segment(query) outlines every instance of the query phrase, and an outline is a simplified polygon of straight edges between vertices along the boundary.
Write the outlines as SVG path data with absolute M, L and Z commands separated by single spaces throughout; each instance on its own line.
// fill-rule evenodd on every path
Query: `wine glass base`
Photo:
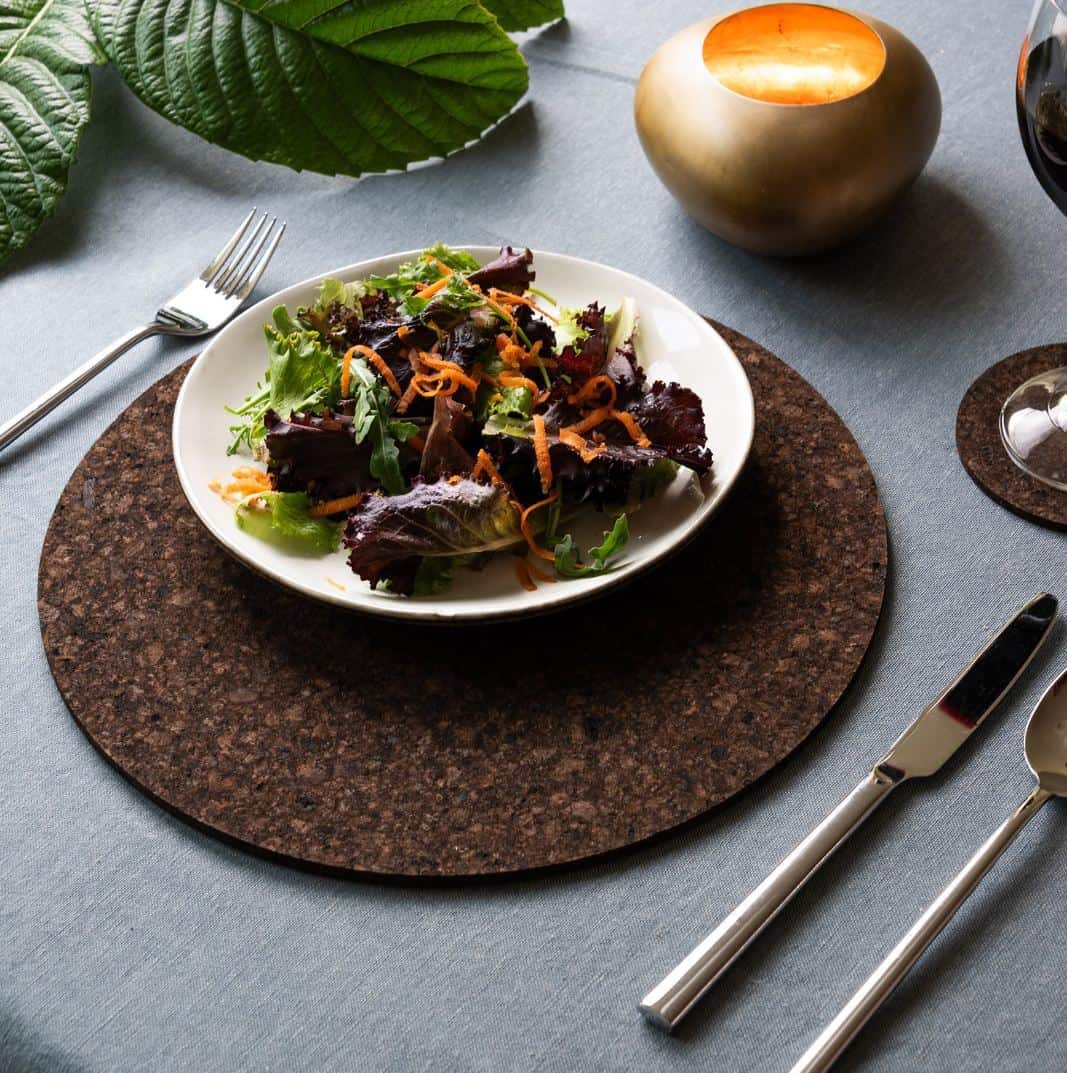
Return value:
M 1023 383 L 1006 400 L 1000 414 L 1000 432 L 1002 441 L 1010 458 L 1022 471 L 1049 486 L 1067 492 L 1067 366 L 1040 374 Z

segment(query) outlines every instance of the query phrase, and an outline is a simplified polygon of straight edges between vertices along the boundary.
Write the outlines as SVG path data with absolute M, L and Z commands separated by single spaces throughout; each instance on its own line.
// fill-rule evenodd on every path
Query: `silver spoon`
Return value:
M 1038 702 L 1028 722 L 1025 734 L 1025 757 L 1038 783 L 1026 799 L 983 845 L 938 897 L 792 1068 L 791 1073 L 823 1073 L 830 1068 L 849 1043 L 907 973 L 927 947 L 945 926 L 988 871 L 1041 806 L 1053 796 L 1067 796 L 1067 671 L 1063 671 Z

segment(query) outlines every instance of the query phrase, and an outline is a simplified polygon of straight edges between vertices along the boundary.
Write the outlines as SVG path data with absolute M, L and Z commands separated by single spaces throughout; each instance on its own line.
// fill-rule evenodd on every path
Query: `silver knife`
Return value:
M 641 1012 L 652 1023 L 668 1032 L 674 1029 L 696 1003 L 751 942 L 895 786 L 910 778 L 928 776 L 938 771 L 991 712 L 1023 672 L 1046 637 L 1057 614 L 1058 602 L 1052 595 L 1041 593 L 1031 599 L 990 641 L 935 702 L 929 704 L 860 783 L 721 924 L 640 1001 Z

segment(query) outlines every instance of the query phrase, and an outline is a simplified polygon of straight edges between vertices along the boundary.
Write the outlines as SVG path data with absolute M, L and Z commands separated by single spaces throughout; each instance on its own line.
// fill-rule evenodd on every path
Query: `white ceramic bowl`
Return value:
M 208 487 L 214 478 L 225 479 L 243 459 L 225 455 L 232 418 L 223 407 L 238 405 L 263 377 L 267 358 L 262 326 L 275 306 L 284 302 L 292 311 L 313 301 L 322 278 L 329 276 L 348 281 L 391 272 L 399 263 L 414 259 L 420 251 L 408 251 L 338 269 L 282 290 L 245 311 L 221 331 L 200 354 L 183 383 L 174 413 L 173 446 L 178 477 L 189 503 L 215 539 L 252 569 L 301 594 L 349 609 L 396 618 L 444 622 L 473 621 L 540 613 L 603 592 L 636 576 L 684 544 L 712 514 L 741 472 L 752 443 L 754 427 L 753 399 L 747 377 L 731 348 L 700 316 L 663 290 L 633 275 L 574 257 L 535 251 L 536 285 L 566 306 L 585 306 L 594 299 L 612 310 L 627 295 L 635 300 L 639 318 L 638 355 L 650 379 L 677 380 L 702 398 L 714 466 L 703 480 L 682 468 L 673 484 L 631 516 L 631 537 L 619 567 L 596 578 L 540 583 L 533 593 L 519 586 L 510 554 L 498 554 L 483 571 L 457 570 L 450 591 L 440 596 L 411 598 L 376 592 L 347 568 L 344 551 L 320 559 L 289 554 L 237 528 L 232 507 Z M 593 510 L 569 527 L 583 550 L 598 542 L 609 520 Z M 496 247 L 464 246 L 483 264 L 497 254 Z

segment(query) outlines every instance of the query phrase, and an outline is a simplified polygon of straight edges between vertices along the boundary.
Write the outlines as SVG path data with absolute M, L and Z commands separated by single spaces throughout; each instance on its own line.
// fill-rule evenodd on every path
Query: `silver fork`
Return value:
M 5 448 L 129 349 L 144 339 L 157 334 L 192 337 L 208 334 L 218 329 L 235 314 L 256 286 L 272 257 L 285 231 L 285 222 L 276 228 L 277 218 L 263 214 L 255 225 L 256 211 L 254 207 L 232 237 L 202 272 L 158 310 L 152 322 L 129 332 L 72 372 L 49 392 L 0 427 L 0 451 Z

